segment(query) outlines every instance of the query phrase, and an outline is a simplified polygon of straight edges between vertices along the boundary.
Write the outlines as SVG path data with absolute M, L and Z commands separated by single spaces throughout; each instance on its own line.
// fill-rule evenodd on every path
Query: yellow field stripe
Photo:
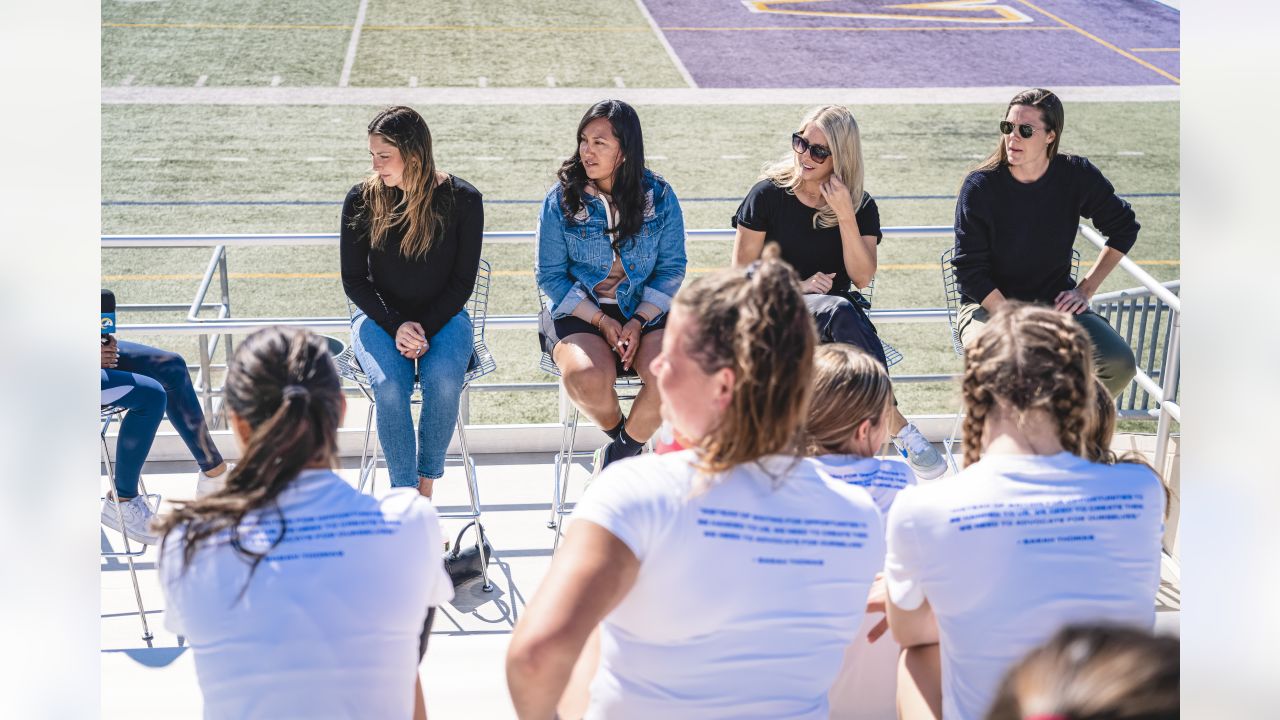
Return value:
M 339 279 L 341 275 L 337 272 L 309 273 L 236 273 L 228 273 L 228 279 Z M 120 274 L 116 275 L 103 275 L 101 279 L 108 282 L 131 281 L 196 280 L 203 278 L 202 274 Z M 878 265 L 878 270 L 937 270 L 940 266 L 936 263 L 887 263 Z M 495 270 L 491 274 L 496 277 L 533 277 L 533 270 Z M 1180 266 L 1180 260 L 1136 260 L 1137 265 L 1156 266 Z M 690 273 L 701 274 L 716 271 L 724 266 L 696 267 L 687 269 Z
M 546 32 L 601 32 L 632 33 L 651 32 L 647 26 L 479 26 L 457 25 L 364 25 L 362 31 L 454 31 L 509 32 L 541 33 Z M 199 23 L 103 23 L 102 27 L 119 28 L 201 29 L 246 30 L 351 30 L 351 25 L 301 24 L 200 23 Z
M 1060 23 L 1064 26 L 1133 61 L 1180 85 L 1179 78 L 1150 63 L 1083 29 L 1078 26 L 1074 25 L 1026 0 L 1017 0 L 1022 4 Z
M 740 32 L 763 31 L 786 31 L 790 32 L 801 31 L 830 32 L 948 32 L 1031 31 L 1068 31 L 1072 28 L 1057 26 L 960 27 L 799 27 L 777 26 L 736 27 L 728 26 L 703 27 L 661 27 L 663 31 L 695 32 L 702 31 L 731 31 Z

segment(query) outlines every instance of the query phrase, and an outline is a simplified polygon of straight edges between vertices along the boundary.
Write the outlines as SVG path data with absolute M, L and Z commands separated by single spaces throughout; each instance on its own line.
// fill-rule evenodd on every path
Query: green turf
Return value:
M 616 77 L 629 87 L 685 87 L 685 83 L 654 32 L 631 0 L 587 0 L 570 4 L 549 0 L 519 3 L 477 3 L 460 0 L 370 0 L 349 82 L 353 86 L 406 86 L 413 76 L 421 86 L 478 86 L 480 76 L 492 87 L 546 87 L 548 75 L 563 87 L 614 87 Z M 277 75 L 284 86 L 337 86 L 358 8 L 358 0 L 286 1 L 265 5 L 247 0 L 214 0 L 197 4 L 109 2 L 103 6 L 103 85 L 118 85 L 131 76 L 132 85 L 192 85 L 203 74 L 208 86 L 265 86 Z
M 183 200 L 325 201 L 317 206 L 103 207 L 103 230 L 111 233 L 336 232 L 340 199 L 367 169 L 364 127 L 376 107 L 205 107 L 114 105 L 103 107 L 103 197 L 109 200 Z M 687 228 L 724 228 L 763 163 L 786 152 L 787 138 L 805 108 L 766 106 L 641 106 L 650 166 L 665 175 L 680 196 L 732 198 L 717 202 L 688 202 L 683 205 Z M 441 167 L 474 183 L 491 200 L 540 199 L 552 182 L 557 160 L 573 150 L 573 131 L 584 108 L 573 106 L 425 107 Z M 990 106 L 903 106 L 855 108 L 862 126 L 868 190 L 876 196 L 954 194 L 967 169 L 995 143 Z M 1081 104 L 1071 107 L 1062 149 L 1090 156 L 1122 193 L 1178 193 L 1178 104 Z M 115 289 L 123 302 L 190 302 L 209 255 L 205 250 L 103 251 L 104 285 Z M 892 238 L 880 246 L 876 307 L 939 307 L 943 303 L 937 256 L 952 243 L 946 238 Z M 337 277 L 292 279 L 232 279 L 233 313 L 239 317 L 339 315 L 346 309 Z M 535 307 L 531 244 L 490 244 L 483 252 L 495 268 L 492 313 L 531 313 Z M 880 325 L 883 336 L 907 356 L 894 373 L 941 373 L 959 369 L 942 325 Z M 337 273 L 337 248 L 232 248 L 228 264 L 231 273 Z M 1137 260 L 1178 260 L 1179 199 L 1133 198 L 1143 230 L 1131 256 Z M 493 332 L 490 338 L 500 369 L 489 379 L 505 382 L 541 381 L 533 331 Z M 555 399 L 539 392 L 485 395 L 472 416 L 476 422 L 546 422 L 554 415 Z M 953 200 L 898 200 L 879 203 L 884 225 L 951 225 Z M 955 406 L 953 388 L 936 385 L 900 385 L 899 396 L 906 413 L 943 412 Z M 531 230 L 537 221 L 537 204 L 505 205 L 486 205 L 487 230 Z M 728 263 L 728 242 L 689 242 L 690 273 Z M 1146 266 L 1161 281 L 1180 277 L 1177 264 Z M 1119 270 L 1106 283 L 1104 291 L 1138 285 Z M 116 276 L 177 274 L 192 277 L 160 280 L 122 279 Z M 1096 254 L 1083 239 L 1078 243 L 1087 264 Z M 172 346 L 192 357 L 193 340 Z M 148 319 L 128 314 L 125 323 Z

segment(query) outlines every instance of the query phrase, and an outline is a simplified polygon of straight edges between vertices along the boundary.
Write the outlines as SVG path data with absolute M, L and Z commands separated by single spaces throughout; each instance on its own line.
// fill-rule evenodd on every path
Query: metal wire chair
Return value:
M 469 385 L 474 381 L 496 370 L 497 365 L 485 341 L 485 329 L 492 267 L 486 260 L 480 259 L 473 291 L 465 306 L 473 326 L 473 354 L 463 380 L 461 404 L 465 405 Z M 359 476 L 358 490 L 364 492 L 367 483 L 369 492 L 373 493 L 378 461 L 379 443 L 370 443 L 376 406 L 370 380 L 359 364 L 352 347 L 348 345 L 334 358 L 339 376 L 356 384 L 368 401 Z M 460 411 L 455 425 L 461 453 L 446 455 L 445 462 L 460 462 L 464 469 L 470 501 L 470 509 L 457 513 L 440 513 L 439 518 L 474 520 L 477 547 L 484 547 L 485 533 L 480 520 L 482 510 L 474 462 L 467 444 L 465 419 Z M 418 404 L 422 402 L 422 387 L 416 378 L 410 403 Z M 486 564 L 482 563 L 483 591 L 490 592 L 493 587 L 488 577 Z M 355 309 L 348 299 L 349 309 L 354 317 Z
M 561 384 L 560 395 L 562 399 L 560 411 L 562 430 L 562 439 L 559 450 L 555 456 L 553 471 L 554 477 L 551 509 L 547 527 L 556 531 L 552 552 L 557 549 L 563 533 L 562 518 L 572 513 L 573 508 L 566 503 L 570 468 L 574 460 L 591 457 L 593 453 L 589 451 L 573 451 L 581 411 L 568 399 Z M 619 400 L 634 400 L 644 386 L 643 380 L 638 375 L 619 375 L 613 384 Z M 551 354 L 544 351 L 541 355 L 539 368 L 557 378 L 563 377 Z M 545 294 L 538 288 L 539 307 L 547 307 L 549 303 Z
M 877 336 L 880 340 L 886 359 L 886 369 L 891 368 L 902 361 L 904 357 L 902 353 L 888 343 L 877 332 Z M 872 306 L 872 301 L 874 293 L 876 279 L 873 275 L 872 279 L 865 288 L 859 290 L 855 296 L 855 300 L 860 296 L 862 302 L 857 304 L 862 306 L 864 310 L 870 310 Z
M 147 641 L 154 639 L 149 627 L 134 564 L 134 558 L 145 554 L 147 546 L 139 542 L 136 550 L 132 549 L 119 502 L 114 505 L 123 543 L 123 551 L 105 550 L 99 552 L 102 558 L 125 558 L 128 568 L 138 609 L 138 615 L 143 631 L 142 640 Z M 102 405 L 100 415 L 101 424 L 100 437 L 103 464 L 106 470 L 109 486 L 114 492 L 115 484 L 115 473 L 106 436 L 109 427 L 113 420 L 118 420 L 127 412 L 127 408 L 111 405 Z M 158 494 L 148 494 L 144 481 L 139 477 L 139 493 L 154 511 L 159 509 L 161 498 Z

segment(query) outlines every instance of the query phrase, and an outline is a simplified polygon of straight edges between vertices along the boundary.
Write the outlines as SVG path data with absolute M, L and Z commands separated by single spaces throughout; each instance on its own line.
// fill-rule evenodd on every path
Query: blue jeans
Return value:
M 101 389 L 105 391 L 115 388 L 130 388 L 123 396 L 112 400 L 110 404 L 129 409 L 121 420 L 114 461 L 116 497 L 126 499 L 134 497 L 138 494 L 139 479 L 142 467 L 150 450 L 159 425 L 164 416 L 166 401 L 166 392 L 160 383 L 150 377 L 114 369 L 101 369 Z
M 167 394 L 166 413 L 171 424 L 184 442 L 202 471 L 210 470 L 222 464 L 223 460 L 210 435 L 200 403 L 193 386 L 186 362 L 180 354 L 117 339 L 119 354 L 117 370 L 148 377 L 158 381 Z
M 361 312 L 352 319 L 353 350 L 361 367 L 369 377 L 376 403 L 376 423 L 379 440 L 385 456 L 393 487 L 417 487 L 419 477 L 437 479 L 443 475 L 446 451 L 457 420 L 463 380 L 473 353 L 472 324 L 464 309 L 447 322 L 429 341 L 429 350 L 416 364 L 422 392 L 422 401 L 416 445 L 414 434 L 410 398 L 414 388 L 415 362 L 404 357 L 396 348 L 394 338 Z

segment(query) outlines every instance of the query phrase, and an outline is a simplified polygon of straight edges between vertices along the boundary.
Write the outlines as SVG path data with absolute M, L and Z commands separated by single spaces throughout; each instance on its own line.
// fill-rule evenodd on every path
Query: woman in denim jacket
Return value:
M 682 282 L 686 267 L 684 222 L 676 194 L 665 180 L 645 168 L 641 125 L 633 108 L 624 102 L 606 99 L 590 108 L 577 126 L 578 150 L 558 169 L 559 182 L 549 192 L 542 209 L 537 238 L 536 281 L 545 298 L 539 324 L 541 346 L 554 357 L 571 400 L 612 439 L 595 453 L 593 476 L 612 461 L 638 454 L 660 423 L 659 400 L 649 365 L 661 348 L 663 330 L 672 299 Z M 645 384 L 625 418 L 613 385 L 619 374 L 638 374 Z

